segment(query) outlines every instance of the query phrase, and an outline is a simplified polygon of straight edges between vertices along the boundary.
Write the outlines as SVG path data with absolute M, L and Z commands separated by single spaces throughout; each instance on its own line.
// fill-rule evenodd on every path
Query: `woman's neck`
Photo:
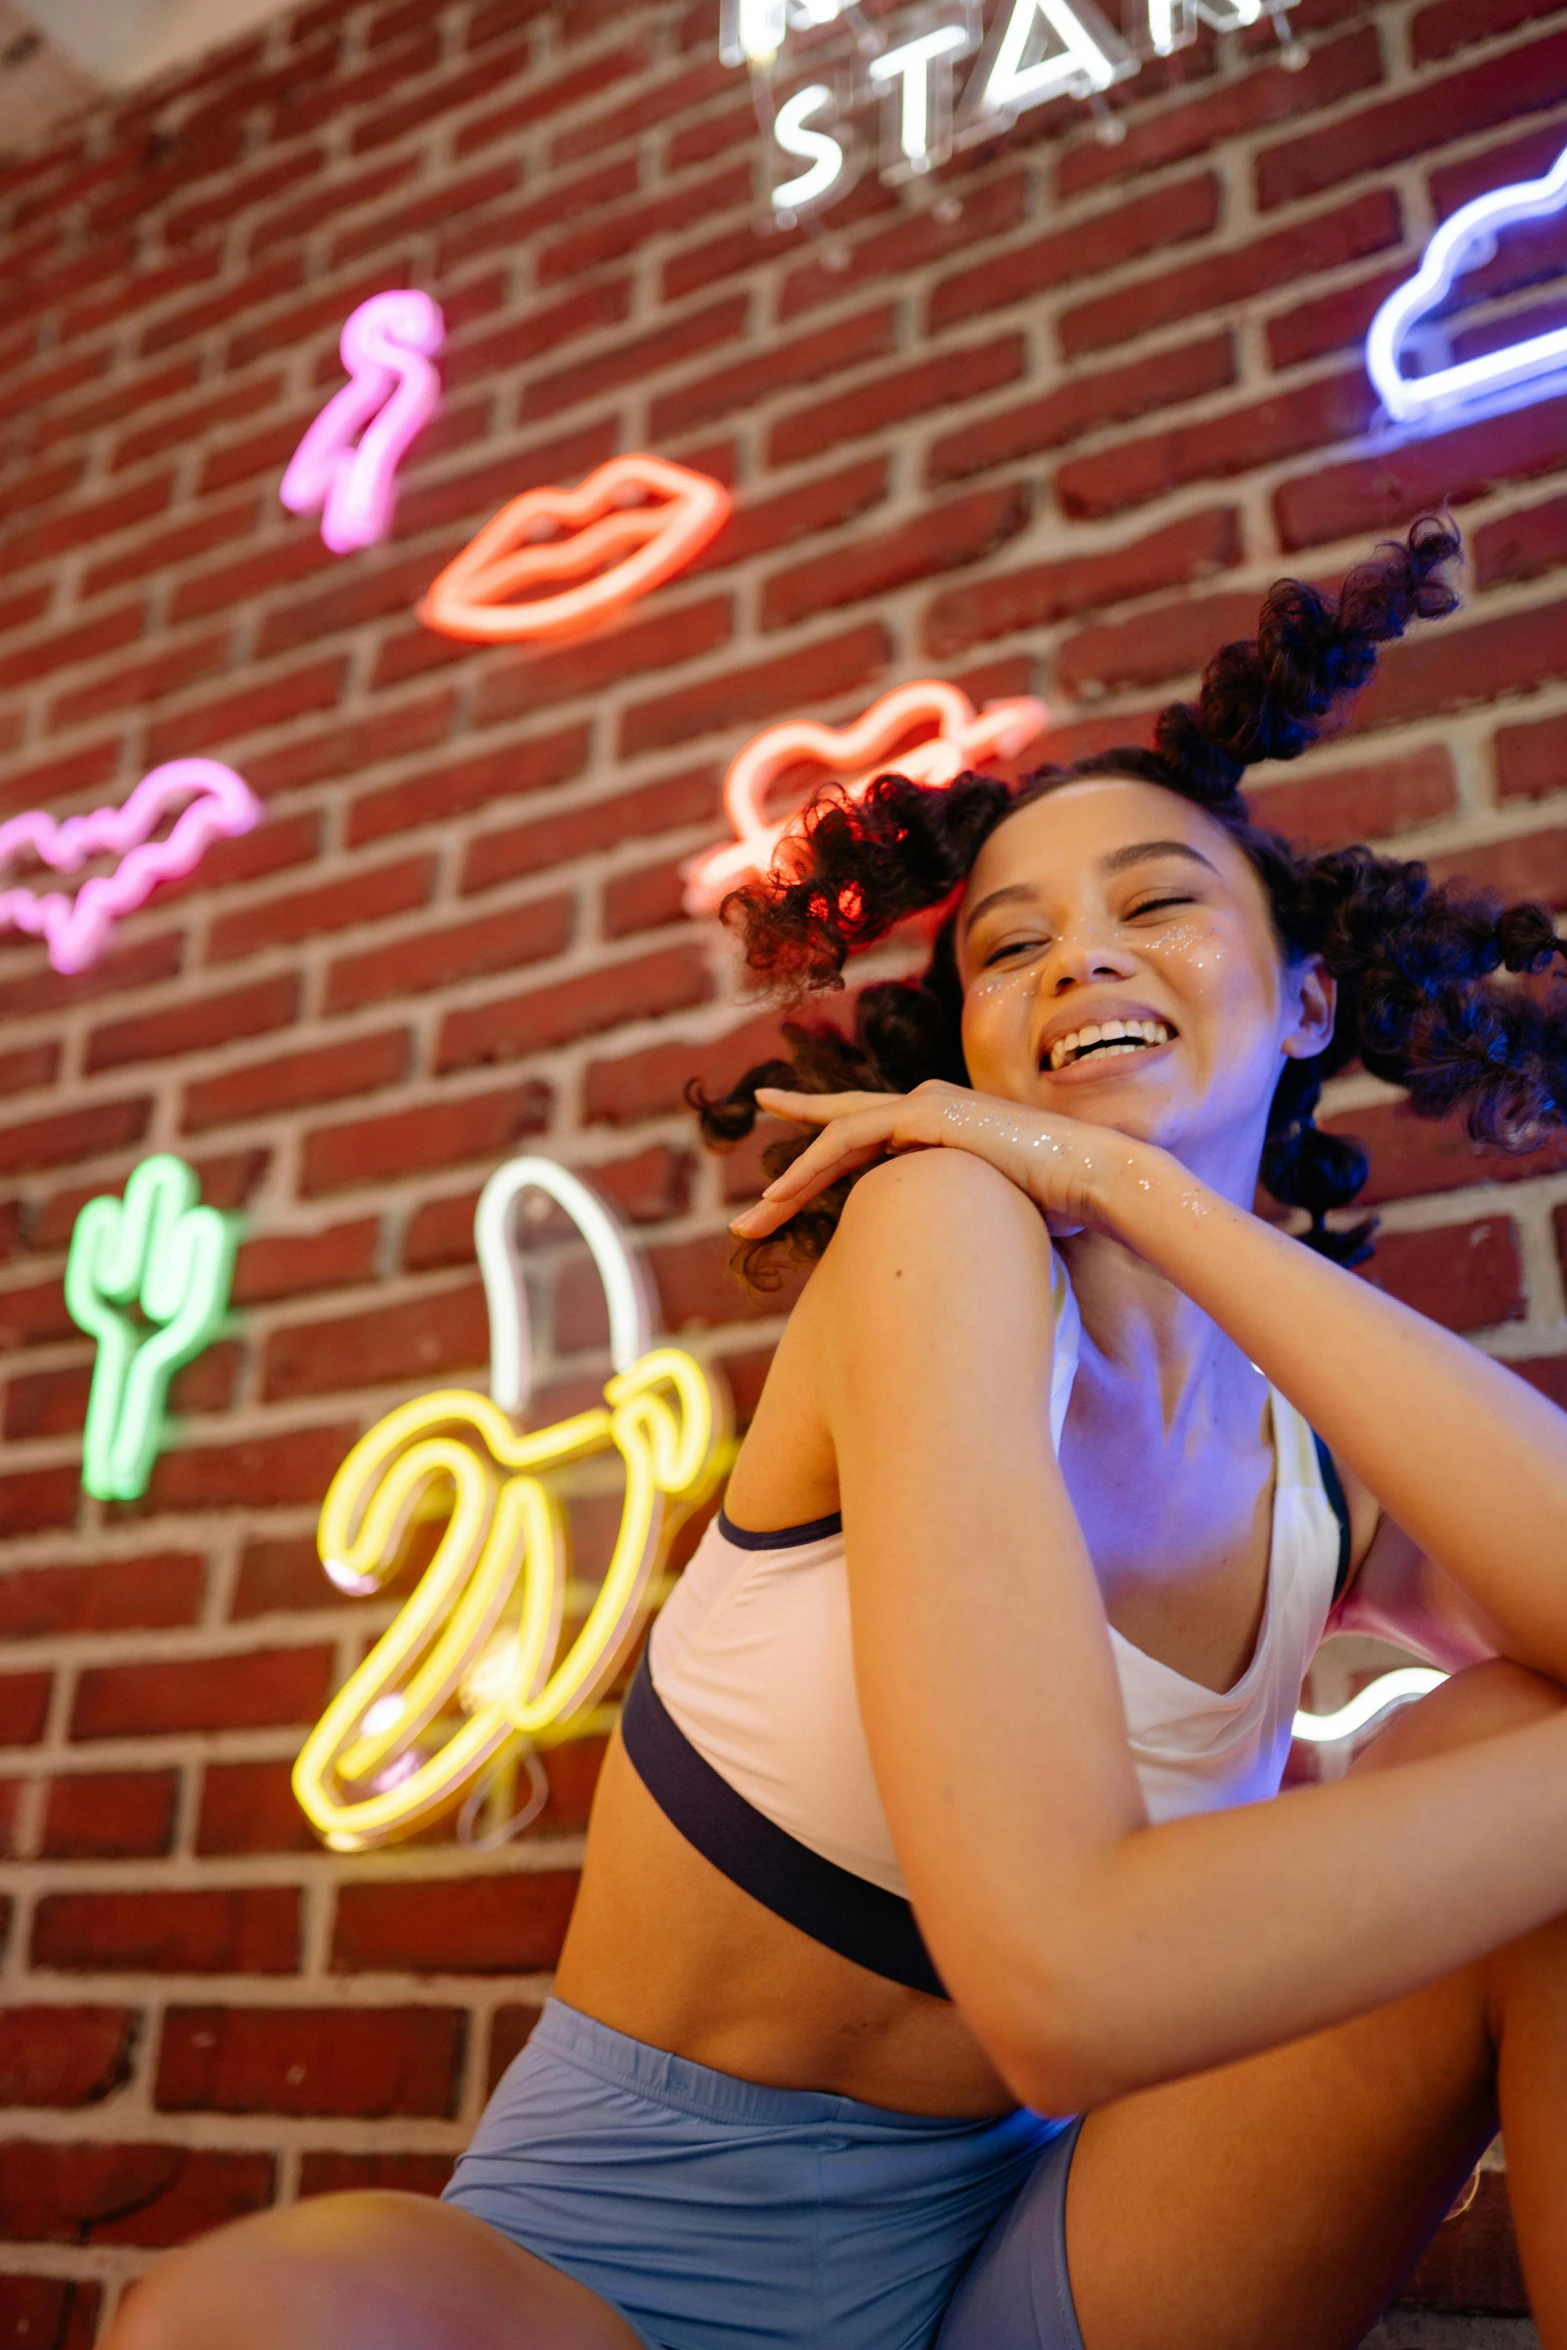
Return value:
M 1157 1395 L 1159 1417 L 1167 1434 L 1184 1425 L 1200 1403 L 1209 1417 L 1220 1418 L 1232 1407 L 1248 1418 L 1256 1409 L 1257 1374 L 1232 1342 L 1207 1315 L 1135 1253 L 1108 1235 L 1084 1232 L 1059 1243 L 1082 1317 L 1085 1337 L 1098 1359 L 1100 1375 L 1094 1384 L 1113 1391 L 1134 1391 L 1150 1404 Z

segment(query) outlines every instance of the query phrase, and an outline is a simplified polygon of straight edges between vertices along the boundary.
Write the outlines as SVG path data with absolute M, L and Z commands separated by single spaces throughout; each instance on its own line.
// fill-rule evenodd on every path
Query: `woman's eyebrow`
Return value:
M 1037 894 L 1030 884 L 1014 884 L 1004 886 L 988 894 L 965 914 L 963 924 L 965 937 L 986 912 L 1001 904 L 1023 901 L 1037 904 Z
M 1210 860 L 1188 843 L 1176 840 L 1157 840 L 1127 846 L 1112 852 L 1100 861 L 1100 871 L 1108 876 L 1116 874 L 1138 863 L 1162 856 L 1176 856 L 1198 863 L 1211 872 L 1218 872 Z

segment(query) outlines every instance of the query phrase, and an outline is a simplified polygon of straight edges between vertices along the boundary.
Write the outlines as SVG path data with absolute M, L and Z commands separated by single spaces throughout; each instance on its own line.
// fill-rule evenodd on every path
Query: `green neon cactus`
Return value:
M 122 1200 L 98 1196 L 84 1205 L 74 1226 L 65 1275 L 65 1303 L 73 1320 L 98 1341 L 85 1430 L 82 1479 L 85 1490 L 102 1499 L 134 1499 L 145 1491 L 162 1432 L 164 1403 L 172 1373 L 208 1346 L 227 1311 L 238 1232 L 237 1220 L 199 1202 L 199 1183 L 193 1171 L 177 1157 L 160 1153 L 135 1167 Z M 137 1306 L 154 1330 L 146 1336 L 129 1309 Z

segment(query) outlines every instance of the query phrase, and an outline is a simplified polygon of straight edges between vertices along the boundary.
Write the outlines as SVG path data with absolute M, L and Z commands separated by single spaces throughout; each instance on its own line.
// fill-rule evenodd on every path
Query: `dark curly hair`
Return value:
M 1157 719 L 1154 749 L 1120 748 L 1035 772 L 1016 785 L 968 773 L 944 789 L 885 774 L 857 802 L 836 788 L 815 802 L 790 842 L 788 867 L 727 897 L 721 914 L 741 932 L 748 967 L 800 995 L 842 986 L 846 959 L 912 915 L 945 906 L 928 967 L 917 980 L 871 984 L 858 997 L 852 1037 L 828 1023 L 785 1023 L 791 1057 L 757 1065 L 719 1098 L 687 1089 L 709 1144 L 729 1148 L 755 1126 L 757 1089 L 907 1091 L 931 1077 L 966 1085 L 956 944 L 957 899 L 985 840 L 1007 816 L 1073 779 L 1099 775 L 1140 778 L 1180 794 L 1221 824 L 1261 877 L 1286 956 L 1319 955 L 1339 986 L 1334 1033 L 1319 1056 L 1286 1063 L 1272 1101 L 1259 1175 L 1276 1201 L 1307 1212 L 1306 1244 L 1344 1265 L 1367 1257 L 1374 1218 L 1345 1231 L 1326 1222 L 1362 1190 L 1368 1161 L 1352 1140 L 1319 1131 L 1313 1117 L 1324 1081 L 1357 1057 L 1371 1073 L 1407 1088 L 1413 1109 L 1433 1119 L 1460 1108 L 1474 1140 L 1522 1152 L 1563 1121 L 1567 1079 L 1567 1010 L 1489 976 L 1542 972 L 1559 950 L 1553 920 L 1543 904 L 1501 905 L 1496 896 L 1458 882 L 1432 884 L 1423 865 L 1378 857 L 1362 845 L 1313 856 L 1252 823 L 1238 786 L 1249 765 L 1297 757 L 1316 740 L 1330 711 L 1371 677 L 1378 646 L 1457 605 L 1445 573 L 1461 545 L 1446 519 L 1428 515 L 1347 575 L 1337 601 L 1298 581 L 1279 581 L 1263 601 L 1255 640 L 1225 644 L 1208 663 L 1195 704 L 1170 704 Z M 853 1177 L 818 1197 L 775 1237 L 741 1247 L 735 1263 L 754 1286 L 775 1286 L 781 1258 L 817 1258 L 827 1246 Z M 763 1154 L 769 1175 L 783 1171 L 810 1138 L 791 1135 Z

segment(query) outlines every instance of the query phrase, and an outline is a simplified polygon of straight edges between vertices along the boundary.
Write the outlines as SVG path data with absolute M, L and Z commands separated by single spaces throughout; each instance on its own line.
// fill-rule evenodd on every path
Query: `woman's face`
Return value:
M 1135 779 L 1095 776 L 1063 786 L 1012 815 L 991 835 L 973 869 L 958 918 L 959 965 L 964 985 L 963 1044 L 971 1081 L 978 1090 L 1108 1126 L 1168 1148 L 1215 1180 L 1230 1172 L 1237 1195 L 1248 1194 L 1283 1057 L 1320 1051 L 1332 1029 L 1332 988 L 1314 961 L 1289 966 L 1282 956 L 1263 885 L 1249 861 L 1220 825 L 1175 793 Z

